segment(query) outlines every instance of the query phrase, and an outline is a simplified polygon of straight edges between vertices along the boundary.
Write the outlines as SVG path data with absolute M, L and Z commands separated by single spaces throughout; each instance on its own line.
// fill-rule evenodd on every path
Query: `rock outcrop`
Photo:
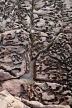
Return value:
M 19 98 L 18 97 L 14 97 L 8 92 L 5 90 L 1 92 L 0 92 L 0 106 L 1 108 L 65 108 L 66 107 L 66 108 L 71 108 L 67 104 L 66 106 L 63 106 L 63 105 L 55 105 L 53 106 L 53 105 L 44 106 L 44 105 L 42 105 L 42 104 L 36 101 L 29 101 L 24 99 L 22 100 Z M 23 101 L 21 102 L 21 101 Z M 26 103 L 24 104 L 24 103 Z M 25 105 L 25 104 L 27 104 Z M 22 102 L 23 102 L 23 103 Z
M 39 104 L 44 106 L 43 107 L 46 108 L 46 107 L 51 108 L 59 108 L 70 107 L 64 105 L 72 105 L 72 4 L 71 0 L 33 0 L 35 1 L 29 0 L 0 0 L 0 91 L 5 90 L 6 90 L 10 93 L 5 92 L 5 94 L 9 94 L 9 96 L 13 95 L 12 98 L 15 99 L 13 96 L 17 96 L 22 98 L 23 102 L 27 103 L 27 105 L 35 105 L 39 108 L 40 107 L 36 105 Z M 0 100 L 0 104 L 1 108 L 7 108 L 7 103 L 1 99 L 6 99 L 2 97 Z M 24 104 L 19 100 L 22 106 L 15 106 L 18 108 L 18 107 L 23 108 L 27 107 L 28 108 L 28 106 L 24 106 Z M 34 72 L 34 76 L 35 80 L 34 82 L 32 78 L 33 77 L 32 75 L 30 76 L 29 72 Z M 54 106 L 45 106 L 43 105 L 56 105 Z M 30 103 L 34 103 L 34 100 L 37 104 L 32 104 Z M 23 80 L 23 78 L 25 78 L 28 80 Z M 12 103 L 12 107 L 14 107 L 13 105 Z
M 37 83 L 39 82 L 32 82 L 28 80 L 20 79 L 21 80 L 17 79 L 13 79 L 15 80 L 6 81 L 0 84 L 0 91 L 7 90 L 10 94 L 14 96 L 21 97 L 23 99 L 25 99 L 29 101 L 37 101 L 45 105 L 49 105 L 53 104 L 57 105 L 61 104 L 59 105 L 71 105 L 72 103 L 72 93 L 69 89 L 68 91 L 66 85 L 56 84 L 58 83 L 43 82 L 39 83 L 41 82 Z
M 5 89 L 4 91 L 0 92 L 0 107 L 3 108 L 31 108 L 22 103 L 20 99 L 17 97 L 13 97 L 13 96 L 9 94 L 9 91 L 8 93 Z

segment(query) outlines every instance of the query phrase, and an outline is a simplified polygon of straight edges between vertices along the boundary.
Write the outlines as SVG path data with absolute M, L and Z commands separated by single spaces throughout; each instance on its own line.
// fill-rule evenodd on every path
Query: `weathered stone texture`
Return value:
M 36 79 L 38 80 L 37 84 L 31 85 L 30 84 L 26 86 L 24 83 L 24 85 L 19 82 L 18 86 L 14 85 L 20 90 L 20 89 L 21 85 L 22 87 L 21 89 L 27 91 L 22 94 L 25 98 L 32 100 L 40 101 L 42 103 L 46 105 L 51 104 L 63 104 L 65 105 L 70 104 L 71 106 L 72 94 L 72 7 L 70 3 L 68 1 L 70 0 L 35 0 L 33 10 L 32 9 L 32 0 L 20 0 L 19 2 L 15 2 L 15 0 L 10 0 L 6 3 L 2 0 L 0 0 L 0 81 L 6 80 L 18 77 L 28 72 L 30 67 L 29 67 L 31 52 L 33 57 L 36 57 L 37 54 L 41 51 L 41 52 L 38 57 L 36 63 Z M 10 82 L 6 82 L 1 85 L 0 83 L 0 90 L 5 89 L 10 90 L 8 91 L 13 90 L 14 87 L 12 81 L 14 81 L 14 83 L 18 83 L 13 80 Z M 57 37 L 52 46 L 48 49 L 46 49 L 48 45 L 52 42 L 55 37 Z M 32 34 L 33 38 L 33 43 L 31 43 L 30 35 Z M 8 88 L 8 85 L 5 84 L 12 84 L 13 88 Z M 21 92 L 22 91 L 15 91 L 16 94 Z M 70 4 L 64 4 L 68 2 Z M 40 81 L 44 81 L 43 83 L 41 82 L 40 84 Z M 24 87 L 28 87 L 25 89 Z M 32 44 L 32 49 L 31 47 Z M 44 82 L 47 81 L 46 83 Z

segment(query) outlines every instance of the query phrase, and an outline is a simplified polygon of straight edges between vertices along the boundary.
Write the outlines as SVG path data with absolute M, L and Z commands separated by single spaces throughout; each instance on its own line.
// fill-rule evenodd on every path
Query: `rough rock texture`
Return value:
M 5 89 L 4 91 L 0 92 L 0 107 L 3 108 L 31 108 L 22 103 L 20 99 L 17 97 L 13 97 L 10 93 L 9 95 L 9 91 L 8 93 Z
M 6 4 L 4 0 L 0 0 L 0 91 L 6 89 L 13 95 L 17 95 L 32 101 L 33 100 L 38 101 L 46 105 L 53 104 L 55 104 L 72 105 L 72 1 L 70 0 L 35 0 L 34 4 L 33 6 L 32 0 L 20 0 L 19 2 L 14 0 L 7 0 Z M 29 72 L 32 67 L 33 66 L 29 67 L 29 62 L 38 54 L 39 54 L 37 57 L 35 66 L 36 78 L 38 82 L 31 82 L 31 83 L 23 81 L 17 80 L 16 79 L 17 78 L 23 78 L 22 75 Z M 56 40 L 53 43 L 49 49 L 47 48 L 53 40 L 56 36 Z M 14 79 L 16 80 L 10 80 L 10 79 Z
M 66 108 L 71 108 L 67 104 L 65 107 L 64 105 L 48 105 L 47 106 L 40 103 L 36 101 L 29 101 L 25 99 L 21 99 L 17 97 L 13 97 L 8 91 L 5 90 L 4 91 L 0 92 L 0 106 L 1 108 L 65 108 L 66 107 Z M 23 101 L 21 102 L 21 101 Z M 24 103 L 26 103 L 24 104 Z M 23 103 L 22 103 L 23 102 Z M 26 104 L 26 105 L 25 104 Z
M 7 3 L 7 5 L 0 1 L 0 8 L 3 10 L 0 10 L 0 18 L 1 28 L 0 28 L 2 33 L 0 33 L 0 80 L 3 81 L 1 80 L 6 80 L 11 78 L 18 77 L 22 75 L 26 72 L 28 71 L 28 69 L 27 65 L 29 61 L 29 60 L 28 56 L 30 51 L 28 50 L 30 50 L 29 41 L 29 32 L 28 32 L 25 30 L 27 27 L 24 28 L 24 27 L 21 23 L 19 18 L 23 17 L 22 18 L 24 19 L 25 23 L 23 22 L 25 25 L 26 27 L 26 24 L 28 21 L 29 24 L 29 22 L 28 20 L 26 23 L 26 19 L 27 21 L 27 13 L 24 11 L 27 7 L 29 11 L 31 7 L 30 3 L 29 5 L 29 1 L 27 2 L 28 1 L 23 1 L 21 4 L 22 7 L 19 9 L 17 2 L 15 3 L 16 2 L 12 0 L 12 1 L 9 0 Z M 6 21 L 6 25 L 4 25 L 4 21 L 3 23 L 4 19 Z M 4 29 L 3 25 L 4 26 L 6 27 Z M 24 6 L 24 10 L 22 10 L 23 8 Z M 13 13 L 13 9 L 15 9 L 14 11 Z M 26 8 L 27 3 L 28 5 Z M 4 15 L 5 12 L 5 17 Z M 15 4 L 15 8 L 14 6 Z
M 68 91 L 66 85 L 63 85 L 55 83 L 44 82 L 40 83 L 36 82 L 31 82 L 27 80 L 22 79 L 18 80 L 19 79 L 15 80 L 17 79 L 14 80 L 6 81 L 0 84 L 0 91 L 5 90 L 7 90 L 11 95 L 21 97 L 23 100 L 23 98 L 28 100 L 31 101 L 37 101 L 44 104 L 45 105 L 49 105 L 54 104 L 59 105 L 57 104 L 65 105 L 69 105 L 67 104 L 71 105 L 72 101 L 72 93 L 69 89 Z
M 56 2 L 52 1 L 53 0 L 47 1 L 42 0 L 38 1 L 36 0 L 35 4 L 34 15 L 38 15 L 38 19 L 37 17 L 34 17 L 34 26 L 35 34 L 39 36 L 37 37 L 40 37 L 40 41 L 39 41 L 34 45 L 36 46 L 34 47 L 38 49 L 34 51 L 37 53 L 48 45 L 53 39 L 53 38 L 57 36 L 58 37 L 57 39 L 50 49 L 46 49 L 48 50 L 42 52 L 39 56 L 36 63 L 37 67 L 37 78 L 40 79 L 46 80 L 54 82 L 61 82 L 63 84 L 68 84 L 70 87 L 72 84 L 71 76 L 72 64 L 72 36 L 71 27 L 72 29 L 71 18 L 72 16 L 70 15 L 68 15 L 72 13 L 72 8 L 68 9 L 66 7 L 64 3 L 60 0 L 56 0 Z M 39 43 L 41 43 L 40 46 L 40 48 L 38 45 L 35 45 Z M 42 4 L 41 8 L 40 5 L 40 4 Z

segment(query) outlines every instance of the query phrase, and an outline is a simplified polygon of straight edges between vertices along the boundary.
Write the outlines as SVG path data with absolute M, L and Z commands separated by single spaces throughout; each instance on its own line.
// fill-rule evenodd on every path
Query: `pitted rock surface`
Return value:
M 31 6 L 29 2 L 25 1 L 21 1 L 20 4 L 23 7 L 18 7 L 18 2 L 8 0 L 7 5 L 4 5 L 4 2 L 0 2 L 1 4 L 2 11 L 0 12 L 1 14 L 0 19 L 1 17 L 1 26 L 0 43 L 0 80 L 3 81 L 1 80 L 6 80 L 12 78 L 18 77 L 22 75 L 27 71 L 28 71 L 28 68 L 26 68 L 26 63 L 30 62 L 27 59 L 27 55 L 29 55 L 30 48 L 29 41 L 29 32 L 28 32 L 24 29 L 23 28 L 21 23 L 19 23 L 20 21 L 19 16 L 21 15 L 22 18 L 25 18 L 25 23 L 26 23 L 28 22 L 28 26 L 29 26 L 29 23 L 27 20 L 28 19 L 27 17 L 27 13 L 25 13 L 24 9 L 28 8 L 28 12 L 30 10 Z M 7 17 L 6 20 L 6 26 L 7 27 L 3 28 L 3 18 L 5 12 L 5 17 Z M 13 13 L 13 9 L 15 9 L 14 11 Z M 23 8 L 24 10 L 22 10 Z M 24 24 L 26 25 L 27 25 L 27 24 Z
M 60 0 L 56 0 L 56 2 L 49 0 L 51 1 L 46 1 L 42 0 L 35 2 L 34 16 L 34 34 L 39 37 L 38 39 L 39 41 L 34 45 L 36 46 L 33 53 L 36 54 L 42 50 L 52 41 L 54 37 L 57 37 L 56 41 L 55 41 L 50 49 L 48 49 L 39 55 L 39 56 L 36 63 L 37 68 L 37 78 L 40 79 L 56 82 L 61 82 L 63 84 L 67 84 L 68 82 L 68 87 L 69 85 L 72 90 L 71 86 L 72 84 L 71 76 L 72 64 L 72 34 L 71 30 L 72 26 L 71 24 L 71 20 L 72 14 L 71 16 L 72 10 L 72 8 L 69 8 L 69 9 L 65 6 L 65 2 L 64 2 Z M 39 48 L 37 44 L 40 43 Z M 39 5 L 41 4 L 42 4 L 40 8 Z
M 19 94 L 24 98 L 28 98 L 26 99 L 38 101 L 46 105 L 53 104 L 61 104 L 68 105 L 66 104 L 72 105 L 72 54 L 72 2 L 69 0 L 35 0 L 34 2 L 33 11 L 32 8 L 32 0 L 22 0 L 18 1 L 12 0 L 8 0 L 5 4 L 5 1 L 1 0 L 0 3 L 0 81 L 3 81 L 13 79 L 23 75 L 24 74 L 28 72 L 29 73 L 30 54 L 32 49 L 32 55 L 34 58 L 41 51 L 36 61 L 36 71 L 35 69 L 37 82 L 34 84 L 23 84 L 23 82 L 21 86 L 19 82 L 19 91 L 22 86 L 22 94 Z M 9 90 L 6 87 L 7 82 L 0 84 L 0 90 L 4 89 L 2 88 Z M 55 41 L 49 49 L 46 49 L 48 45 L 52 42 L 55 37 L 57 37 Z M 31 42 L 30 35 L 32 32 L 33 40 L 31 44 Z M 13 84 L 13 83 L 8 81 L 8 83 Z M 20 90 L 19 93 L 21 92 Z M 32 48 L 31 47 L 32 44 Z
M 20 79 L 15 79 L 13 80 L 7 81 L 2 83 L 1 87 L 0 85 L 0 90 L 3 91 L 3 90 L 7 90 L 11 95 L 21 97 L 23 99 L 25 99 L 31 101 L 37 101 L 45 105 L 60 105 L 58 104 L 63 105 L 71 105 L 72 101 L 72 94 L 71 90 L 67 90 L 67 89 L 66 85 L 56 84 L 58 83 L 44 82 L 39 83 L 41 82 L 31 82 L 27 80 L 22 79 L 18 80 Z

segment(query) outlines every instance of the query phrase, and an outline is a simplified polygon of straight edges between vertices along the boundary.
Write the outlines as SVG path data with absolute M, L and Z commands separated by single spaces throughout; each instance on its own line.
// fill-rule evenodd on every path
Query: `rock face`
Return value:
M 30 58 L 29 57 L 30 52 L 29 37 L 29 32 L 26 31 L 27 26 L 29 26 L 30 25 L 29 22 L 29 17 L 28 17 L 26 12 L 19 10 L 19 8 L 17 3 L 19 2 L 11 1 L 10 0 L 6 2 L 8 3 L 6 4 L 5 5 L 3 1 L 1 2 L 0 0 L 0 7 L 2 10 L 2 11 L 0 10 L 0 16 L 1 14 L 0 18 L 1 28 L 2 33 L 0 33 L 0 79 L 1 81 L 13 78 L 18 77 L 24 74 L 24 73 L 28 71 L 28 67 L 27 66 Z M 25 11 L 26 7 L 27 9 L 28 7 L 28 11 L 30 10 L 31 6 L 30 1 L 26 2 L 28 1 L 23 1 L 21 4 L 23 10 L 23 6 Z M 26 26 L 23 30 L 23 26 L 20 22 L 19 24 L 20 21 L 20 17 L 18 17 L 21 15 L 24 19 L 25 23 L 24 23 Z M 3 24 L 2 20 L 6 20 L 6 27 L 4 28 L 2 24 Z M 20 15 L 18 11 L 22 12 L 21 13 Z M 4 13 L 5 11 L 5 15 L 4 17 Z M 4 18 L 7 17 L 7 19 Z M 14 6 L 15 4 L 15 8 Z M 28 25 L 27 23 L 28 21 Z M 26 6 L 27 4 L 27 7 Z
M 0 107 L 3 108 L 31 108 L 27 106 L 22 103 L 19 98 L 13 97 L 13 96 L 9 94 L 10 93 L 6 91 L 2 91 L 1 93 L 0 91 Z
M 62 105 L 72 105 L 72 5 L 71 0 L 34 0 L 34 5 L 32 0 L 4 0 L 0 0 L 0 91 L 5 90 L 5 89 L 13 95 L 16 96 L 21 96 L 21 97 L 31 101 L 38 101 L 45 105 L 49 105 L 53 104 L 57 105 L 61 104 Z M 38 82 L 29 82 L 29 76 L 27 82 L 24 80 L 19 79 L 22 78 L 26 78 L 26 77 L 30 71 L 34 70 L 35 75 Z M 7 107 L 7 102 L 3 101 L 5 106 L 2 107 Z M 34 62 L 34 66 L 32 65 L 34 58 L 36 58 L 36 62 Z M 48 47 L 51 43 L 52 42 L 53 42 L 51 46 L 48 49 Z M 59 107 L 57 106 L 53 106 L 57 108 Z M 52 108 L 52 106 L 49 107 Z
M 34 23 L 35 35 L 37 34 L 40 38 L 40 44 L 39 48 L 37 48 L 37 53 L 44 48 L 46 48 L 51 41 L 52 41 L 54 37 L 57 37 L 57 39 L 50 49 L 46 49 L 46 51 L 43 51 L 39 56 L 37 60 L 36 66 L 37 74 L 37 78 L 40 79 L 41 79 L 54 82 L 61 82 L 63 84 L 67 84 L 68 82 L 68 86 L 71 86 L 71 79 L 72 61 L 72 54 L 71 56 L 72 50 L 72 36 L 71 27 L 72 27 L 70 18 L 71 20 L 70 11 L 72 14 L 72 8 L 69 8 L 69 11 L 65 6 L 65 1 L 64 3 L 60 0 L 56 0 L 56 2 L 52 1 L 45 2 L 44 0 L 40 1 L 38 1 L 36 0 L 35 4 L 35 8 L 34 12 L 36 13 L 33 13 L 38 15 L 38 18 L 35 18 L 34 16 L 35 25 Z M 39 8 L 40 3 L 41 4 L 43 4 L 43 6 Z M 35 44 L 36 47 L 34 48 L 38 47 L 38 45 Z M 36 53 L 36 48 L 35 51 Z M 37 43 L 38 44 L 39 42 Z
M 55 83 L 44 82 L 42 83 L 34 82 L 30 82 L 29 80 L 19 79 L 21 80 L 17 79 L 16 79 L 14 80 L 6 81 L 0 84 L 0 91 L 7 90 L 10 94 L 14 96 L 21 97 L 23 99 L 25 99 L 29 101 L 37 101 L 44 104 L 45 105 L 53 105 L 51 104 L 55 105 L 53 104 L 57 105 L 61 104 L 62 105 L 69 105 L 67 104 L 71 105 L 72 101 L 72 93 L 69 89 L 68 91 L 66 85 L 63 85 Z
M 53 106 L 53 105 L 48 105 L 48 106 L 46 106 L 36 101 L 30 101 L 23 99 L 21 103 L 21 99 L 17 97 L 13 97 L 9 92 L 5 90 L 1 92 L 0 92 L 0 106 L 1 108 L 31 108 L 32 107 L 32 108 L 65 108 L 66 107 L 66 108 L 71 108 L 67 104 L 66 106 L 63 106 L 63 105 L 55 105 Z M 24 102 L 22 103 L 22 102 Z M 26 103 L 24 104 L 24 103 Z M 26 104 L 26 105 L 25 104 Z M 30 107 L 29 107 L 30 106 Z

